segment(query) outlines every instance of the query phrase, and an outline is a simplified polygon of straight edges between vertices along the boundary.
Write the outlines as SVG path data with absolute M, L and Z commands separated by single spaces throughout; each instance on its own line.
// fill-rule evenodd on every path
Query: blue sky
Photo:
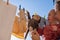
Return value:
M 10 0 L 10 3 L 16 6 L 17 6 L 17 14 L 18 12 L 19 5 L 23 6 L 21 7 L 24 8 L 30 12 L 30 15 L 33 15 L 35 12 L 42 17 L 44 17 L 44 15 L 45 15 L 47 19 L 48 13 L 53 7 L 53 0 Z M 30 39 L 31 40 L 30 37 L 28 36 L 27 40 L 29 40 Z M 14 39 L 14 37 L 11 38 L 15 40 L 16 40 L 18 39 Z
M 19 5 L 23 6 L 21 7 L 24 8 L 29 11 L 32 16 L 35 12 L 41 16 L 44 17 L 45 14 L 47 19 L 48 13 L 53 7 L 53 0 L 10 0 L 10 3 L 16 5 L 18 10 Z

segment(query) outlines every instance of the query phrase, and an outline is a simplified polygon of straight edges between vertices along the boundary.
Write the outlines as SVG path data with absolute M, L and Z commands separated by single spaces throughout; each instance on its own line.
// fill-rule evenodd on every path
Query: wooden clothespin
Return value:
M 7 6 L 9 4 L 9 0 L 7 0 Z
M 46 26 L 46 16 L 44 14 L 44 23 Z
M 21 10 L 21 5 L 19 5 L 19 10 Z
M 55 2 L 55 1 L 56 0 L 53 0 L 53 6 Z

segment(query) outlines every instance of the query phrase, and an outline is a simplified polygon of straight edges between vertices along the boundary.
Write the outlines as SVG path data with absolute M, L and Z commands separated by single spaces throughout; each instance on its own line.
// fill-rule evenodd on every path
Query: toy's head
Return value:
M 42 18 L 38 15 L 32 15 L 32 20 L 33 18 L 36 22 L 40 23 L 41 19 Z
M 53 9 L 49 12 L 48 16 L 48 20 L 50 24 L 51 23 L 55 21 L 55 10 Z

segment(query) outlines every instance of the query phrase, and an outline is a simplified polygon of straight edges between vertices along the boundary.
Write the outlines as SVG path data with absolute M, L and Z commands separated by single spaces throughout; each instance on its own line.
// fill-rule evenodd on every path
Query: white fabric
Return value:
M 16 38 L 15 36 L 11 35 L 11 40 L 23 40 L 25 39 Z
M 40 35 L 40 40 L 45 40 L 45 38 L 43 34 L 41 37 Z
M 11 35 L 11 40 L 23 40 L 25 39 L 16 38 L 15 36 Z M 30 35 L 29 33 L 26 40 L 32 40 Z M 45 40 L 45 37 L 44 36 L 40 36 L 40 40 Z
M 12 28 L 15 16 L 16 12 L 16 6 L 9 4 L 8 6 L 6 3 L 2 2 L 0 4 L 0 40 L 10 40 Z

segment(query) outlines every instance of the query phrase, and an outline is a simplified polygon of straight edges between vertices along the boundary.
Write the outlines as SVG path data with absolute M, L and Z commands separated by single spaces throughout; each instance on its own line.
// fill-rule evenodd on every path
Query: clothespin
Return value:
M 19 10 L 21 10 L 21 5 L 19 5 Z
M 9 4 L 9 0 L 7 0 L 7 6 Z
M 23 11 L 25 11 L 25 8 L 23 8 Z
M 44 23 L 46 26 L 46 20 L 45 22 L 46 16 L 44 14 Z
M 55 1 L 56 0 L 53 0 L 53 6 L 55 2 Z
M 38 15 L 35 11 L 34 15 Z
M 46 19 L 46 16 L 44 14 L 44 19 Z

